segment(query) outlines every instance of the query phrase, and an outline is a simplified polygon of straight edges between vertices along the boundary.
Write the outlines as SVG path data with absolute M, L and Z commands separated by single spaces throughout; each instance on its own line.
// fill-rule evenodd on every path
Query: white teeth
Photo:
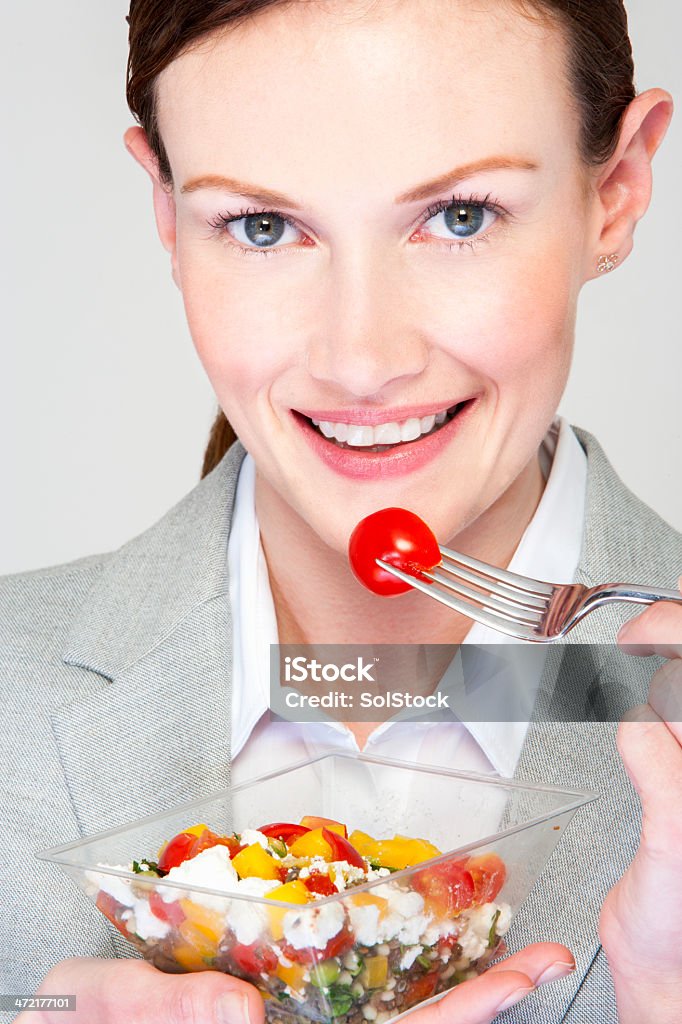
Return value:
M 346 426 L 348 431 L 346 440 L 349 445 L 354 446 L 372 446 L 374 443 L 374 429 L 370 426 L 363 426 L 351 424 L 342 424 Z M 338 429 L 339 424 L 335 425 Z
M 401 433 L 401 429 L 398 423 L 394 422 L 379 425 L 374 428 L 375 444 L 394 444 L 398 443 L 402 440 Z
M 374 427 L 366 425 L 352 424 L 344 422 L 320 421 L 312 419 L 313 424 L 318 427 L 324 436 L 355 447 L 369 447 L 379 445 L 393 445 L 412 441 L 429 432 L 436 426 L 444 423 L 447 417 L 447 412 L 443 411 L 436 414 L 431 414 L 420 418 L 412 417 L 400 423 L 396 422 L 382 423 Z
M 419 418 L 410 418 L 401 426 L 401 440 L 404 442 L 412 441 L 419 437 L 421 432 L 421 423 Z

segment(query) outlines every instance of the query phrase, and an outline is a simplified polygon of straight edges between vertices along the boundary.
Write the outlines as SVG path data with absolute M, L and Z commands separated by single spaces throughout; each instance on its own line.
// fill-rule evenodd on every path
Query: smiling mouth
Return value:
M 379 453 L 416 444 L 447 426 L 474 399 L 468 399 L 436 414 L 419 418 L 415 417 L 400 422 L 394 421 L 373 426 L 317 420 L 298 414 L 311 428 L 329 443 L 335 447 L 352 451 Z

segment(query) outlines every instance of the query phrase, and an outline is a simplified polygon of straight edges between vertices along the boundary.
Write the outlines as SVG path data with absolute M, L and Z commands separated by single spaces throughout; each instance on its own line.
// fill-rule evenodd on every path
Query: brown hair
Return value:
M 581 153 L 587 165 L 599 166 L 611 157 L 617 145 L 621 120 L 628 105 L 635 98 L 634 67 L 624 0 L 601 0 L 587 4 L 581 0 L 513 0 L 526 15 L 553 19 L 566 31 L 569 47 L 570 80 L 581 115 Z M 131 0 L 129 16 L 129 53 L 127 75 L 127 99 L 130 109 L 145 131 L 151 148 L 157 158 L 160 177 L 167 186 L 172 186 L 171 168 L 158 129 L 155 86 L 158 75 L 183 52 L 211 32 L 238 24 L 266 9 L 292 0 Z M 212 427 L 202 469 L 203 477 L 217 465 L 237 437 L 221 410 Z

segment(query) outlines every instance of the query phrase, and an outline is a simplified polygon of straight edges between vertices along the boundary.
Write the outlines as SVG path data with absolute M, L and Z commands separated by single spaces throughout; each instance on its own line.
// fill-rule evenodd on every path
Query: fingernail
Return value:
M 249 1007 L 249 1001 L 247 995 L 242 992 L 231 992 L 220 996 L 215 1005 L 215 1013 L 217 1024 L 250 1024 Z
M 560 961 L 556 961 L 547 968 L 536 980 L 536 985 L 539 985 L 554 981 L 567 976 L 575 970 L 575 964 Z
M 514 1005 L 535 990 L 535 987 L 524 987 L 516 990 L 501 1004 L 497 1008 L 496 1013 L 500 1013 Z

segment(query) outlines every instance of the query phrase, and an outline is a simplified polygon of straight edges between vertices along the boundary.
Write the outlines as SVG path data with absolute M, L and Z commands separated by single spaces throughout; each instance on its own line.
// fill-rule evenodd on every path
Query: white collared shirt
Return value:
M 355 735 L 342 723 L 325 721 L 298 724 L 269 718 L 270 645 L 278 643 L 276 617 L 255 509 L 255 463 L 247 453 L 240 470 L 227 555 L 233 627 L 232 778 L 235 784 L 328 751 L 358 752 Z M 509 565 L 510 570 L 553 582 L 573 582 L 582 544 L 587 472 L 586 456 L 566 419 L 557 418 L 544 439 L 540 454 L 546 485 L 536 512 L 523 535 Z M 462 770 L 513 776 L 527 730 L 527 722 L 390 722 L 381 723 L 370 735 L 363 750 L 377 756 L 418 763 L 447 766 Z M 474 644 L 512 643 L 511 639 L 475 622 L 463 642 Z M 537 686 L 541 672 L 536 656 L 528 667 Z M 537 652 L 536 645 L 525 645 Z

